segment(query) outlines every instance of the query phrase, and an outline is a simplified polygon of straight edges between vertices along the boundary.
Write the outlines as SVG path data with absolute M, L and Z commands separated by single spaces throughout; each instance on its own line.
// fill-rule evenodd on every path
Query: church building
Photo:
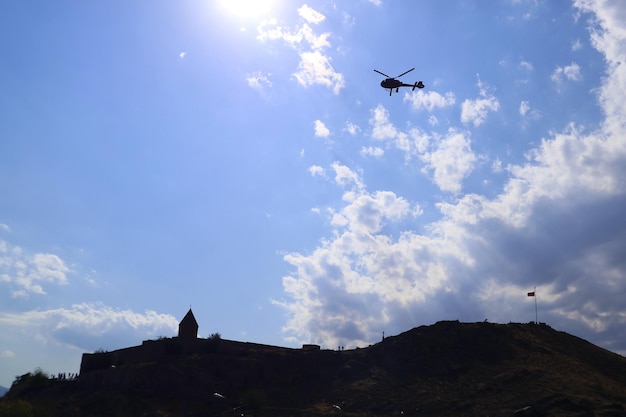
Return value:
M 187 340 L 197 339 L 198 329 L 199 327 L 191 309 L 191 307 L 188 312 L 180 322 L 179 325 L 178 338 L 182 339 Z

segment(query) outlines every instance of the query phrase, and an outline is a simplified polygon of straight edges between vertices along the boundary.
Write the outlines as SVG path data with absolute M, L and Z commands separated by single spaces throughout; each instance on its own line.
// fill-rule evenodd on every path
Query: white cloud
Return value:
M 582 76 L 580 66 L 576 63 L 572 61 L 572 64 L 567 66 L 561 67 L 557 67 L 552 74 L 551 79 L 556 82 L 562 82 L 564 78 L 571 81 L 582 81 Z
M 443 191 L 457 193 L 462 189 L 462 182 L 472 170 L 477 159 L 471 148 L 470 142 L 465 133 L 451 129 L 444 135 L 430 135 L 418 129 L 412 129 L 408 132 L 403 132 L 399 130 L 391 123 L 388 112 L 382 105 L 378 105 L 371 113 L 370 124 L 372 128 L 372 139 L 389 141 L 399 150 L 403 151 L 407 162 L 417 158 L 425 164 L 423 171 L 432 174 L 432 181 Z
M 315 177 L 316 176 L 326 177 L 325 169 L 323 167 L 316 165 L 311 165 L 308 170 L 311 175 Z
M 180 59 L 184 59 L 187 54 L 187 52 L 183 51 L 184 52 L 179 53 L 179 57 Z
M 346 127 L 343 129 L 346 131 L 350 134 L 353 135 L 357 134 L 361 130 L 358 125 L 355 124 L 350 122 L 346 122 Z
M 258 32 L 257 39 L 262 41 L 271 40 L 283 40 L 289 45 L 295 48 L 299 47 L 303 43 L 307 42 L 313 45 L 319 45 L 328 46 L 327 39 L 329 35 L 328 32 L 318 36 L 315 35 L 312 28 L 306 23 L 298 27 L 296 31 L 292 31 L 288 28 L 283 27 L 278 25 L 278 21 L 274 18 L 273 18 L 262 21 L 259 25 L 257 29 Z
M 332 58 L 322 51 L 330 46 L 329 38 L 331 33 L 324 32 L 318 36 L 306 22 L 293 31 L 278 25 L 276 19 L 271 19 L 259 24 L 257 39 L 262 41 L 271 40 L 282 40 L 299 54 L 300 60 L 298 66 L 298 71 L 293 74 L 300 85 L 307 87 L 317 84 L 329 87 L 336 95 L 344 87 L 345 83 L 343 75 L 335 70 L 331 64 Z M 311 23 L 318 23 L 322 21 L 324 16 L 304 4 L 299 10 L 300 15 Z
M 321 13 L 316 10 L 305 4 L 298 9 L 299 15 L 305 19 L 308 23 L 318 24 L 325 20 L 325 16 Z
M 314 130 L 315 136 L 320 137 L 327 138 L 330 134 L 330 130 L 327 128 L 323 122 L 319 120 L 315 120 L 314 123 Z
M 420 324 L 445 319 L 508 321 L 534 321 L 534 309 L 525 295 L 535 287 L 541 304 L 539 320 L 626 354 L 623 329 L 626 324 L 626 265 L 623 254 L 626 247 L 626 222 L 622 213 L 626 202 L 626 120 L 622 114 L 626 103 L 626 67 L 620 64 L 626 58 L 626 11 L 619 2 L 579 0 L 574 5 L 596 16 L 592 29 L 592 44 L 606 57 L 606 75 L 597 93 L 605 118 L 596 132 L 572 123 L 565 130 L 551 132 L 528 154 L 525 163 L 503 166 L 499 159 L 491 167 L 496 172 L 506 169 L 509 176 L 499 193 L 492 197 L 469 193 L 437 204 L 440 217 L 421 227 L 410 224 L 411 204 L 391 191 L 368 192 L 362 177 L 346 165 L 333 165 L 345 194 L 340 206 L 332 208 L 333 233 L 309 254 L 289 253 L 284 258 L 294 269 L 282 282 L 289 299 L 280 303 L 290 315 L 285 330 L 294 340 L 332 346 L 366 345 L 379 339 L 382 328 L 389 335 Z M 456 153 L 466 159 L 467 173 L 474 162 L 467 135 L 456 129 L 441 138 L 413 129 L 406 134 L 394 126 L 385 107 L 378 106 L 371 115 L 372 139 L 388 141 L 412 157 L 423 158 L 430 164 L 435 180 L 445 185 L 432 166 L 447 167 Z M 481 124 L 487 112 L 498 110 L 497 100 L 483 87 L 480 100 L 469 102 L 465 122 Z M 527 101 L 518 111 L 528 118 L 533 109 Z M 576 70 L 562 68 L 562 77 L 575 77 Z
M 565 66 L 563 69 L 563 73 L 565 77 L 569 80 L 578 81 L 582 80 L 582 77 L 579 64 L 573 63 L 569 66 Z
M 315 35 L 312 28 L 308 25 L 304 24 L 299 31 L 304 41 L 308 42 L 313 50 L 320 50 L 330 46 L 330 42 L 328 40 L 330 33 L 323 33 L 320 35 Z
M 519 108 L 519 112 L 521 116 L 525 116 L 528 112 L 530 110 L 530 106 L 528 101 L 524 100 L 522 101 L 521 102 Z
M 282 278 L 285 291 L 298 301 L 291 303 L 279 303 L 291 313 L 291 319 L 286 327 L 299 338 L 327 346 L 334 346 L 338 344 L 365 345 L 378 335 L 393 313 L 387 306 L 399 306 L 408 305 L 418 299 L 424 300 L 427 295 L 446 285 L 446 277 L 435 272 L 440 268 L 427 258 L 429 250 L 438 250 L 427 246 L 425 242 L 401 239 L 395 243 L 380 233 L 388 222 L 397 222 L 419 215 L 421 210 L 391 192 L 365 193 L 352 190 L 345 195 L 346 206 L 333 216 L 333 224 L 337 229 L 334 239 L 327 241 L 308 256 L 295 253 L 285 255 L 285 260 L 295 268 L 295 274 Z M 409 271 L 404 268 L 408 262 L 414 267 Z M 432 275 L 425 279 L 425 271 L 432 271 Z
M 494 97 L 487 97 L 474 100 L 467 99 L 462 103 L 461 120 L 464 123 L 470 123 L 477 127 L 485 122 L 489 112 L 496 111 L 500 108 L 499 101 Z
M 525 100 L 521 100 L 519 108 L 518 110 L 521 117 L 526 119 L 535 120 L 541 118 L 541 113 L 537 110 L 531 107 L 529 101 Z
M 404 101 L 409 101 L 415 110 L 425 109 L 428 111 L 432 111 L 436 108 L 448 107 L 454 105 L 456 100 L 455 96 L 452 92 L 448 92 L 443 96 L 435 91 L 431 91 L 424 93 L 421 89 L 420 91 L 405 94 Z
M 600 93 L 600 102 L 607 115 L 604 125 L 604 129 L 613 135 L 617 136 L 623 133 L 626 127 L 626 122 L 623 117 L 624 101 L 624 92 L 626 88 L 626 74 L 623 69 L 626 55 L 625 25 L 626 19 L 626 10 L 619 1 L 608 1 L 600 3 L 584 0 L 575 0 L 575 6 L 586 12 L 594 13 L 595 21 L 591 31 L 591 41 L 593 46 L 603 54 L 607 63 L 607 75 Z
M 361 190 L 364 186 L 360 177 L 359 174 L 348 167 L 339 163 L 340 162 L 334 162 L 331 166 L 335 172 L 335 180 L 337 184 L 343 187 L 353 187 L 359 190 Z
M 464 180 L 472 170 L 477 159 L 475 155 L 472 151 L 470 142 L 466 135 L 460 132 L 451 129 L 444 137 L 436 138 L 430 150 L 423 153 L 419 158 L 426 163 L 426 169 L 433 172 L 433 181 L 441 190 L 456 193 L 461 191 L 463 178 Z
M 461 118 L 461 122 L 466 123 L 470 123 L 477 127 L 485 122 L 489 112 L 494 112 L 499 110 L 500 104 L 498 100 L 490 92 L 488 86 L 484 83 L 479 78 L 477 84 L 479 91 L 480 98 L 473 100 L 467 99 L 462 103 Z
M 248 86 L 256 90 L 263 91 L 266 87 L 270 87 L 273 85 L 269 79 L 269 74 L 265 74 L 259 71 L 246 75 L 246 79 Z
M 13 351 L 9 350 L 4 350 L 0 352 L 0 357 L 5 358 L 12 358 L 16 355 L 15 354 Z
M 64 285 L 68 283 L 67 276 L 71 271 L 62 259 L 56 255 L 47 253 L 40 253 L 30 254 L 26 253 L 19 247 L 10 245 L 9 243 L 0 239 L 0 281 L 5 283 L 12 287 L 12 296 L 15 298 L 27 298 L 33 294 L 37 294 L 42 295 L 46 294 L 43 286 L 50 285 Z
M 499 159 L 497 159 L 493 161 L 492 166 L 492 171 L 495 173 L 499 173 L 503 172 L 502 161 Z
M 16 290 L 11 293 L 12 298 L 17 299 L 27 299 L 31 296 L 30 295 L 29 291 L 21 289 L 22 290 Z
M 519 67 L 527 71 L 531 71 L 535 69 L 534 68 L 533 66 L 530 62 L 523 60 L 522 60 L 519 65 Z
M 300 53 L 299 70 L 294 75 L 297 80 L 302 86 L 307 87 L 317 83 L 328 87 L 337 95 L 344 86 L 344 79 L 342 74 L 336 73 L 330 62 L 330 58 L 319 51 L 309 51 Z
M 383 156 L 385 151 L 381 148 L 377 147 L 373 147 L 369 146 L 371 147 L 362 147 L 360 151 L 360 154 L 364 156 L 379 157 Z
M 71 308 L 59 308 L 47 310 L 36 310 L 19 313 L 0 313 L 0 327 L 5 329 L 18 328 L 31 332 L 44 342 L 54 341 L 66 345 L 88 350 L 94 350 L 99 348 L 114 349 L 140 343 L 143 340 L 161 335 L 174 336 L 178 325 L 177 319 L 170 315 L 158 313 L 147 309 L 144 313 L 138 313 L 131 310 L 120 310 L 101 304 L 81 303 L 72 305 Z
M 271 40 L 282 40 L 293 49 L 300 50 L 307 47 L 316 50 L 331 46 L 328 40 L 330 33 L 323 33 L 317 36 L 309 25 L 305 24 L 301 26 L 294 32 L 277 25 L 277 22 L 274 18 L 261 23 L 258 28 L 258 32 L 257 39 L 262 41 Z
M 367 0 L 371 3 L 377 6 L 380 6 L 382 4 L 382 0 Z
M 376 108 L 371 111 L 372 115 L 370 119 L 370 125 L 372 125 L 372 138 L 379 140 L 384 140 L 394 138 L 398 135 L 398 131 L 389 120 L 389 114 L 387 110 L 382 105 L 378 105 Z
M 298 254 L 287 254 L 285 259 L 300 270 L 313 275 L 314 280 L 320 279 L 320 284 L 333 286 L 334 301 L 341 292 L 365 295 L 371 291 L 385 290 L 384 281 L 377 282 L 373 277 L 361 276 L 350 271 L 350 265 L 359 264 L 365 267 L 376 255 L 376 248 L 384 249 L 384 241 L 376 242 L 376 234 L 383 230 L 387 222 L 398 221 L 420 215 L 422 210 L 417 206 L 413 206 L 392 192 L 382 191 L 371 193 L 366 192 L 358 175 L 347 167 L 334 163 L 333 167 L 341 178 L 338 182 L 346 188 L 343 199 L 347 204 L 341 210 L 333 213 L 332 224 L 337 228 L 338 238 L 318 249 L 314 257 L 321 262 L 316 266 L 305 257 Z M 283 282 L 289 288 L 288 292 L 299 293 L 307 299 L 306 290 L 310 283 L 293 277 L 286 277 Z M 300 312 L 307 316 L 322 313 L 316 309 Z M 347 280 L 343 282 L 337 278 L 343 273 L 348 273 Z M 348 325 L 349 319 L 335 317 L 336 320 L 341 320 L 344 325 Z M 298 305 L 290 307 L 299 310 Z M 393 276 L 393 271 L 389 270 L 389 275 Z M 330 304 L 334 304 L 333 300 L 328 300 Z M 334 284 L 340 285 L 341 288 L 335 287 Z M 339 302 L 335 307 L 341 307 Z

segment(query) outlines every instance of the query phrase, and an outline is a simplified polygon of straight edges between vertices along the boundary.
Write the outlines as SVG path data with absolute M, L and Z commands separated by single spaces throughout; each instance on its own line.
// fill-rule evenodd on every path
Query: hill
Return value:
M 545 325 L 522 324 L 461 323 L 454 321 L 418 327 L 363 349 L 337 351 L 314 349 L 292 349 L 217 339 L 180 340 L 176 338 L 145 342 L 140 346 L 115 351 L 84 355 L 80 377 L 75 380 L 52 380 L 32 375 L 16 382 L 0 405 L 18 401 L 31 406 L 37 416 L 207 416 L 237 414 L 280 417 L 294 416 L 307 417 L 339 415 L 352 417 L 379 416 L 505 416 L 520 415 L 543 416 L 626 416 L 626 359 L 583 340 Z
M 8 390 L 8 388 L 1 386 L 0 387 L 0 397 L 4 396 L 5 394 Z

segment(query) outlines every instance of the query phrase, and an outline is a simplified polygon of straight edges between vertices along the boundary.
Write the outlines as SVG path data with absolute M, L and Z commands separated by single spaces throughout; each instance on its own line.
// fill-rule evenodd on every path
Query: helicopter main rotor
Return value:
M 414 70 L 415 68 L 415 67 L 395 77 L 391 77 L 386 74 L 382 73 L 382 72 L 375 69 L 373 70 L 376 72 L 388 78 L 389 79 L 394 79 L 399 78 L 408 73 Z
M 393 78 L 391 77 L 386 74 L 382 73 L 382 72 L 375 69 L 374 70 L 374 71 L 388 78 Z

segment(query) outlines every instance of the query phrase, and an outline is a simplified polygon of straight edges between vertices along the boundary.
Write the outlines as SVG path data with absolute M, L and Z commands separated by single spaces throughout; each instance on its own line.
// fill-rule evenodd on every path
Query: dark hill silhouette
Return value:
M 418 327 L 366 348 L 340 351 L 285 348 L 224 340 L 218 338 L 190 340 L 176 338 L 146 342 L 141 346 L 110 352 L 84 355 L 80 378 L 73 381 L 40 381 L 36 384 L 16 383 L 0 404 L 21 401 L 31 405 L 37 416 L 202 416 L 233 415 L 285 417 L 348 416 L 626 416 L 626 358 L 543 324 L 507 324 L 439 322 L 433 325 Z

